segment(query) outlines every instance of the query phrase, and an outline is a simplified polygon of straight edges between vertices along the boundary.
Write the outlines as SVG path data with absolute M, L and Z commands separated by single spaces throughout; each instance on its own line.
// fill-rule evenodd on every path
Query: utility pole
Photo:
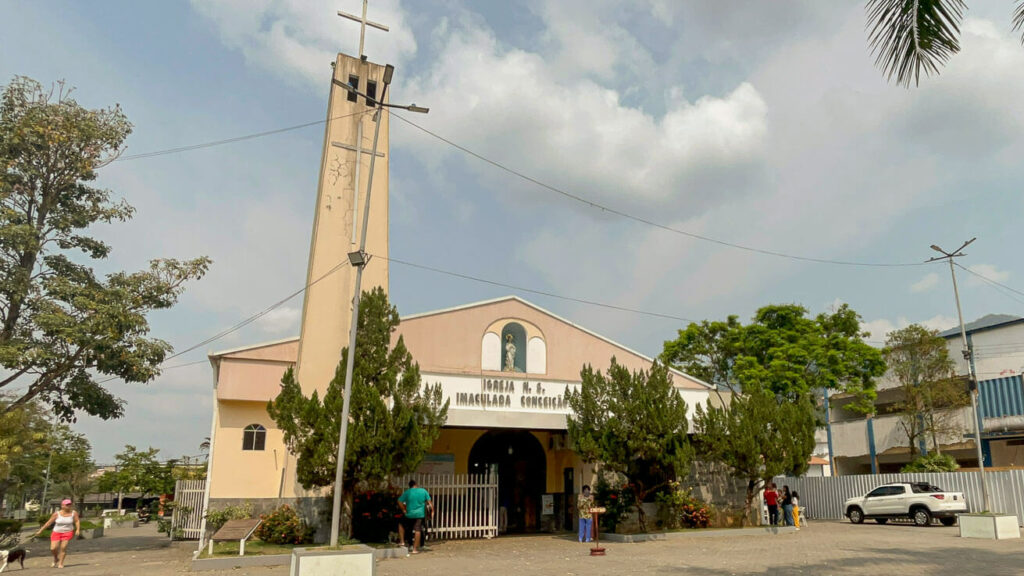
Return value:
M 51 431 L 51 436 L 50 440 L 51 444 L 51 448 L 49 452 L 47 465 L 45 475 L 44 484 L 40 506 L 40 511 L 43 512 L 46 506 L 46 500 L 47 498 L 51 472 L 52 461 L 54 450 L 52 444 L 55 440 L 57 428 L 60 419 L 54 414 L 54 422 Z
M 968 373 L 971 404 L 975 427 L 975 443 L 983 495 L 984 511 L 992 512 L 990 496 L 985 470 L 984 458 L 982 448 L 982 430 L 981 421 L 978 409 L 979 393 L 977 378 L 974 372 L 973 351 L 968 342 L 959 296 L 954 264 L 954 258 L 965 256 L 962 250 L 977 239 L 973 238 L 964 243 L 954 251 L 948 252 L 934 244 L 929 247 L 944 256 L 930 258 L 927 262 L 946 260 L 949 264 L 960 327 L 963 348 L 962 353 L 968 367 Z
M 387 91 L 393 77 L 394 67 L 389 64 L 385 66 L 382 80 L 383 86 L 379 99 L 367 95 L 356 90 L 351 86 L 336 80 L 332 82 L 372 102 L 376 108 L 373 118 L 375 129 L 368 175 L 367 190 L 365 196 L 359 250 L 348 254 L 349 261 L 356 270 L 353 304 L 343 397 L 336 471 L 332 509 L 330 547 L 338 547 L 341 502 L 343 485 L 348 426 L 359 313 L 360 308 L 362 273 L 370 258 L 366 251 L 367 230 L 369 221 L 371 195 L 375 162 L 377 155 L 381 118 L 385 107 L 396 107 L 414 112 L 427 113 L 428 109 L 413 105 L 399 106 L 385 103 Z

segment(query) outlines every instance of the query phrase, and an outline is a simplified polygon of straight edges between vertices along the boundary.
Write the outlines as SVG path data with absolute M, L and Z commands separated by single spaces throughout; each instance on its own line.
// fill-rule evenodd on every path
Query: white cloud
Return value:
M 865 339 L 875 345 L 881 345 L 880 343 L 885 341 L 890 332 L 904 328 L 915 323 L 931 330 L 944 331 L 959 325 L 959 321 L 953 317 L 941 315 L 937 315 L 929 318 L 912 322 L 906 317 L 901 316 L 894 321 L 882 318 L 861 323 L 861 329 L 871 334 Z
M 280 74 L 284 77 L 325 93 L 330 77 L 329 66 L 338 51 L 354 54 L 358 51 L 359 24 L 335 15 L 338 8 L 351 14 L 361 15 L 361 4 L 356 0 L 339 2 L 337 7 L 306 0 L 192 0 L 192 7 L 215 24 L 224 44 L 242 52 L 249 64 Z M 389 33 L 367 27 L 364 51 L 372 62 L 400 64 L 415 54 L 417 47 L 399 0 L 374 0 L 368 10 L 367 19 L 388 25 Z
M 918 281 L 910 286 L 910 291 L 913 293 L 921 293 L 932 289 L 939 283 L 939 275 L 933 272 L 927 274 Z
M 283 307 L 272 310 L 255 322 L 261 331 L 274 335 L 294 335 L 298 333 L 301 316 L 301 309 L 298 307 Z
M 988 264 L 978 264 L 967 267 L 969 270 L 991 281 L 1003 283 L 1009 279 L 1010 275 L 1009 271 L 1001 270 L 994 265 Z M 975 286 L 986 284 L 985 280 L 972 274 L 968 274 L 968 285 Z
M 700 175 L 735 169 L 758 159 L 765 143 L 767 107 L 755 86 L 744 82 L 723 96 L 705 95 L 691 102 L 681 98 L 673 101 L 660 119 L 623 103 L 619 93 L 588 79 L 567 80 L 540 54 L 501 46 L 489 29 L 466 25 L 449 25 L 447 39 L 430 72 L 396 88 L 403 99 L 431 106 L 431 114 L 421 123 L 482 154 L 526 171 L 536 177 L 596 199 L 613 197 L 650 200 L 680 205 L 687 202 L 692 210 L 726 201 L 730 192 L 709 195 L 691 185 Z M 450 149 L 439 147 L 437 141 L 416 134 L 400 140 L 415 150 L 421 159 L 432 165 L 451 154 Z M 474 170 L 483 167 L 474 161 Z

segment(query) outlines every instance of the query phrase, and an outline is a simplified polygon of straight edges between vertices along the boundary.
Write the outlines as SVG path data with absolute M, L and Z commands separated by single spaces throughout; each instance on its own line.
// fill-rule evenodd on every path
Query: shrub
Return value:
M 243 505 L 230 505 L 223 508 L 208 510 L 205 517 L 208 531 L 212 534 L 218 530 L 229 520 L 253 518 L 253 507 L 251 503 L 247 502 Z M 171 517 L 168 513 L 167 518 Z
M 595 506 L 606 508 L 606 512 L 600 515 L 600 522 L 603 530 L 613 532 L 622 520 L 635 506 L 635 493 L 628 484 L 621 484 L 619 478 L 614 476 L 609 477 L 602 473 L 599 477 L 594 489 Z
M 9 519 L 0 519 L 0 547 L 7 548 L 11 545 L 16 544 L 20 539 L 20 534 L 23 523 L 21 520 Z
M 933 453 L 927 455 L 919 456 L 902 468 L 902 473 L 948 472 L 956 471 L 959 467 L 954 458 L 947 454 Z
M 353 502 L 353 537 L 362 542 L 387 542 L 390 533 L 398 530 L 398 523 L 403 516 L 401 509 L 398 504 L 399 492 L 396 488 L 390 486 L 386 489 L 379 491 L 370 490 L 354 494 Z
M 262 522 L 255 532 L 256 537 L 269 544 L 302 544 L 312 540 L 313 532 L 290 506 L 284 505 L 268 515 L 261 515 Z
M 690 490 L 681 488 L 680 483 L 675 481 L 669 483 L 669 488 L 657 495 L 656 500 L 659 505 L 659 516 L 664 527 L 672 529 L 679 528 L 706 528 L 710 526 L 711 518 L 711 511 L 708 505 L 691 494 Z

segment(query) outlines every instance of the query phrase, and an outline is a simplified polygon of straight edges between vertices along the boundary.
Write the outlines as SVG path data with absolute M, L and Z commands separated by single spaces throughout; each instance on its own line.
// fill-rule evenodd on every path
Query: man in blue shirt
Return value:
M 417 486 L 416 480 L 410 480 L 407 488 L 399 498 L 399 504 L 405 516 L 404 521 L 399 527 L 400 539 L 405 544 L 405 531 L 410 528 L 413 533 L 413 547 L 412 554 L 418 554 L 421 541 L 424 522 L 428 512 L 432 515 L 434 508 L 428 491 Z

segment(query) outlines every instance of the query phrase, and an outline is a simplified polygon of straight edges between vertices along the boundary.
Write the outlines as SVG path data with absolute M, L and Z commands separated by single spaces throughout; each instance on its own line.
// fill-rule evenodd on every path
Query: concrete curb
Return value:
M 751 528 L 723 529 L 713 529 L 678 532 L 659 532 L 643 534 L 601 534 L 601 540 L 617 543 L 633 543 L 682 539 L 691 538 L 708 538 L 741 536 L 772 535 L 796 532 L 795 527 L 753 527 Z
M 191 571 L 228 570 L 238 568 L 260 566 L 271 566 L 290 565 L 291 561 L 291 554 L 282 554 L 278 555 L 261 555 L 196 559 L 192 560 Z

